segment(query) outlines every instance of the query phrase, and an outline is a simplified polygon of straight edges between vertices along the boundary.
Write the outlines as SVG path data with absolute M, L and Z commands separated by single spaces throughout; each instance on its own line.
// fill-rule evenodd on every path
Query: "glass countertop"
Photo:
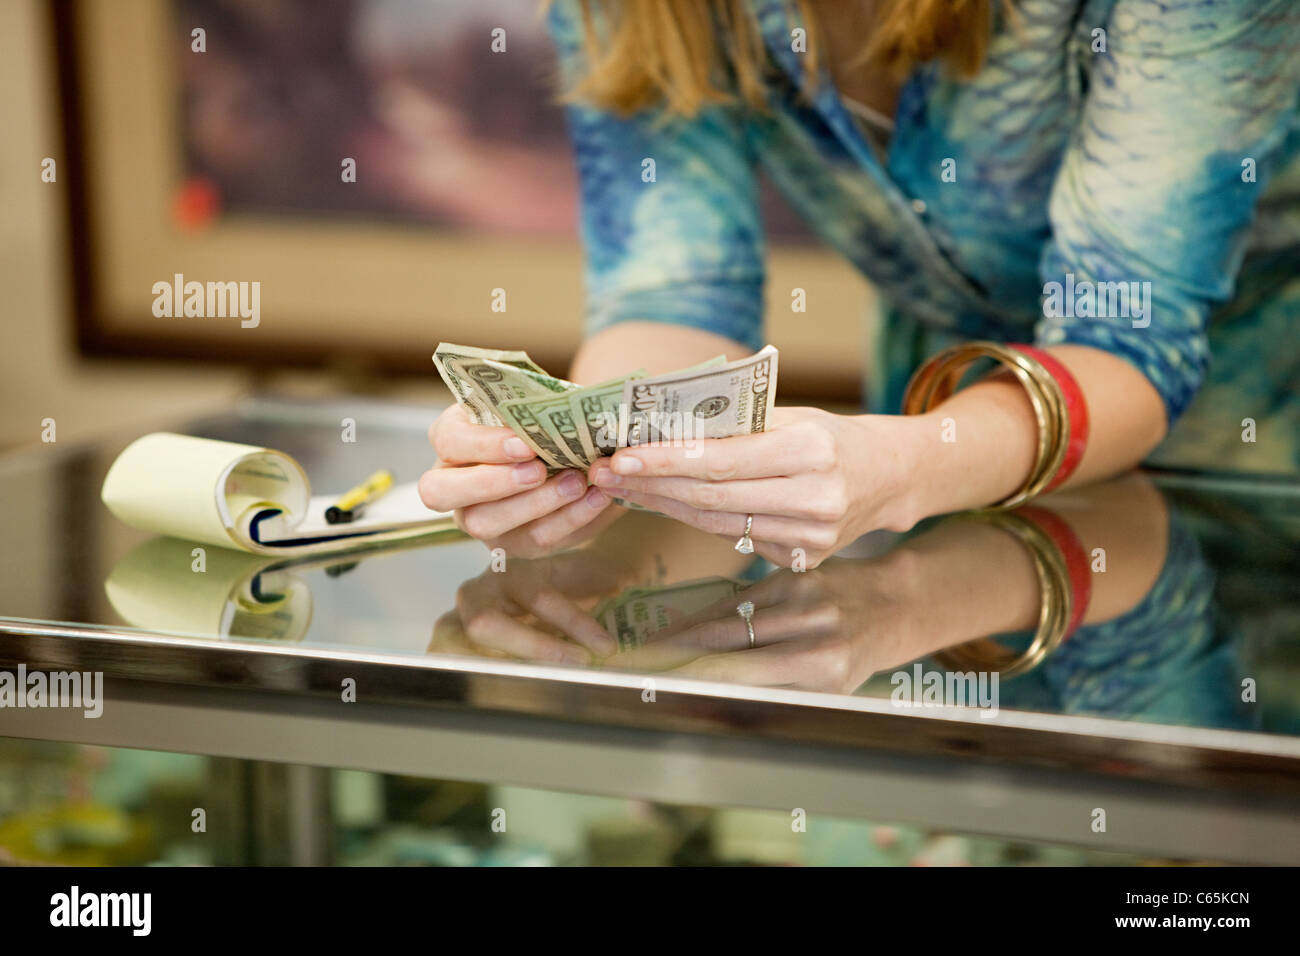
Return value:
M 1044 647 L 1034 635 L 1053 588 L 1061 589 L 1012 523 L 968 516 L 932 520 L 904 535 L 873 533 L 815 569 L 781 569 L 658 515 L 630 512 L 585 546 L 560 554 L 505 555 L 454 532 L 416 545 L 296 562 L 207 546 L 198 571 L 193 542 L 151 536 L 119 524 L 98 499 L 105 472 L 133 433 L 78 447 L 49 446 L 0 459 L 0 665 L 91 664 L 112 676 L 322 693 L 339 685 L 320 662 L 381 669 L 387 694 L 406 703 L 447 701 L 572 719 L 694 729 L 727 712 L 730 727 L 828 742 L 960 750 L 962 737 L 1035 730 L 1055 742 L 1008 736 L 1001 755 L 1046 763 L 1087 739 L 1090 765 L 1129 773 L 1119 739 L 1213 754 L 1202 763 L 1300 792 L 1300 486 L 1293 482 L 1202 474 L 1141 473 L 1046 498 L 1037 504 L 1071 528 L 1086 559 L 1087 602 L 1077 629 Z M 347 487 L 378 466 L 411 481 L 434 461 L 424 431 L 437 410 L 362 402 L 306 403 L 260 399 L 219 417 L 177 425 L 172 430 L 275 448 L 301 461 L 316 490 Z M 298 667 L 290 679 L 283 668 L 231 667 L 230 660 L 259 655 Z M 689 707 L 640 708 L 658 692 Z M 1154 776 L 1180 765 L 1179 756 L 1145 765 Z M 356 419 L 356 442 L 341 441 L 343 417 Z M 503 681 L 466 691 L 466 674 Z M 858 722 L 894 722 L 858 736 Z

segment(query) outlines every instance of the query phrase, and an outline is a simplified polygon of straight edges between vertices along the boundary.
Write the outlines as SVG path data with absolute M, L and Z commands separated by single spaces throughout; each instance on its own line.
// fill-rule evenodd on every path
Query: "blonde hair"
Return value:
M 763 75 L 768 60 L 758 24 L 746 0 L 580 0 L 586 69 L 564 98 L 613 110 L 624 115 L 658 105 L 671 114 L 693 116 L 705 105 L 730 102 L 737 96 L 747 104 L 762 109 L 766 103 Z M 939 59 L 960 76 L 971 76 L 980 69 L 988 46 L 992 0 L 880 0 L 877 26 L 854 63 L 874 62 L 902 77 L 919 63 Z M 820 67 L 816 21 L 813 0 L 792 0 L 806 31 L 805 76 L 809 89 L 816 83 Z M 732 70 L 734 93 L 718 81 L 723 66 Z

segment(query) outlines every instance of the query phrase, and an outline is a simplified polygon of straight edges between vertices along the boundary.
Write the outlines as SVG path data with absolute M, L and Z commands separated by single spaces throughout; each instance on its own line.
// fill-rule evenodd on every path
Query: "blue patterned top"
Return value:
M 791 50 L 796 17 L 781 0 L 750 0 L 773 61 L 766 112 L 739 104 L 709 108 L 690 121 L 647 114 L 624 119 L 584 105 L 568 109 L 581 186 L 581 222 L 587 257 L 588 333 L 629 318 L 705 328 L 756 348 L 762 343 L 764 240 L 757 185 L 761 169 L 821 235 L 874 283 L 886 303 L 867 375 L 870 409 L 896 413 L 910 372 L 938 348 L 964 338 L 1082 344 L 1107 350 L 1132 362 L 1154 383 L 1176 428 L 1154 458 L 1159 462 L 1293 472 L 1300 465 L 1300 4 L 1286 0 L 1017 0 L 1018 19 L 996 18 L 987 62 L 976 78 L 960 81 L 932 63 L 916 69 L 902 88 L 886 162 L 879 161 L 827 75 L 805 96 L 802 55 Z M 572 76 L 582 58 L 577 0 L 558 0 L 549 17 L 563 67 Z M 1245 418 L 1255 420 L 1255 442 L 1242 440 Z M 653 182 L 641 175 L 645 158 L 655 160 Z

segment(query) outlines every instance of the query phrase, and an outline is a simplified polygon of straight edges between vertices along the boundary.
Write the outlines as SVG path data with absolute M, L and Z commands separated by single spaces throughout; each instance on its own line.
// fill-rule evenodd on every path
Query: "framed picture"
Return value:
M 583 312 L 582 255 L 576 232 L 577 181 L 562 114 L 555 102 L 553 53 L 538 0 L 75 0 L 57 0 L 53 7 L 61 83 L 78 340 L 83 352 L 261 364 L 336 364 L 384 372 L 433 373 L 430 355 L 439 339 L 528 351 L 545 366 L 561 372 L 581 338 Z M 863 283 L 829 252 L 811 244 L 784 206 L 768 198 L 770 338 L 782 348 L 782 392 L 849 397 L 857 393 L 867 296 Z M 790 313 L 790 288 L 802 287 L 819 315 L 815 341 L 806 334 L 808 315 Z

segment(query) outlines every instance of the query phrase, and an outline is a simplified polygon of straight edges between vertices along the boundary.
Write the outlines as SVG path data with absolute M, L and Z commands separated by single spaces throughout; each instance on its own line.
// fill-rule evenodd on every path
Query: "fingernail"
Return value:
M 583 478 L 576 473 L 570 472 L 559 482 L 558 489 L 562 497 L 569 498 L 575 498 L 582 494 L 585 484 Z
M 591 508 L 596 509 L 602 508 L 610 500 L 604 492 L 597 488 L 591 488 L 587 493 L 584 499 L 585 503 Z
M 610 468 L 608 466 L 595 470 L 593 477 L 595 484 L 600 485 L 610 485 L 616 482 L 617 477 Z
M 514 468 L 514 474 L 516 482 L 521 485 L 529 485 L 534 484 L 543 479 L 545 475 L 545 468 L 539 460 L 517 464 Z
M 516 458 L 525 458 L 532 457 L 533 454 L 531 450 L 523 440 L 517 437 L 509 437 L 503 443 L 503 452 L 507 457 Z
M 643 463 L 639 458 L 632 456 L 622 456 L 614 458 L 612 465 L 612 470 L 618 474 L 625 475 L 635 474 L 643 470 Z

